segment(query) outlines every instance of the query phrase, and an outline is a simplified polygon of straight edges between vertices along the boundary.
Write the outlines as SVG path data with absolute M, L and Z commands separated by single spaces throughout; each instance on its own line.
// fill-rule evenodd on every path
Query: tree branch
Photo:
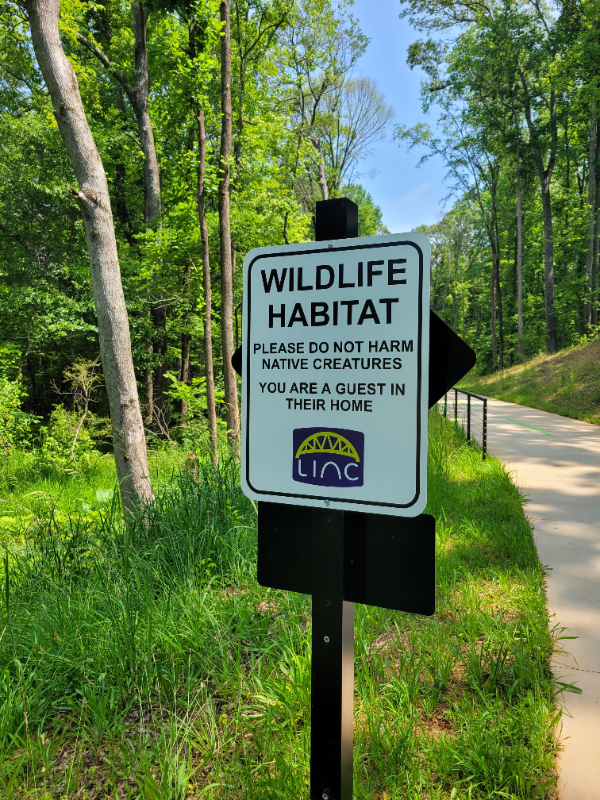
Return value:
M 76 35 L 77 40 L 92 53 L 121 85 L 132 105 L 135 107 L 136 97 L 136 92 L 120 70 L 116 69 L 111 63 L 107 56 L 92 42 L 78 32 Z

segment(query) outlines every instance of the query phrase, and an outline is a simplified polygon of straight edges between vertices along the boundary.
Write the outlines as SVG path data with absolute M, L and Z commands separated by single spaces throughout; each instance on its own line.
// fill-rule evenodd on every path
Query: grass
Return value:
M 40 461 L 38 450 L 17 450 L 10 452 L 0 465 L 0 545 L 11 541 L 28 526 L 39 524 L 51 514 L 62 520 L 79 515 L 93 514 L 103 505 L 109 502 L 118 481 L 114 461 L 111 455 L 96 454 L 86 466 L 77 470 L 71 465 L 48 464 Z M 149 450 L 150 473 L 154 482 L 163 480 L 179 468 L 181 460 L 176 451 L 164 450 Z
M 256 519 L 254 506 L 241 494 L 235 462 L 224 463 L 218 471 L 202 460 L 197 472 L 183 469 L 160 489 L 144 524 L 122 526 L 114 501 L 87 515 L 49 515 L 27 526 L 6 552 L 0 627 L 0 790 L 1 798 L 173 800 L 193 799 L 266 800 L 307 798 L 310 690 L 310 598 L 262 588 L 255 581 Z M 559 633 L 548 629 L 543 576 L 520 497 L 500 464 L 467 445 L 461 431 L 432 413 L 430 445 L 429 510 L 438 519 L 437 612 L 431 619 L 359 605 L 356 613 L 355 798 L 364 799 L 553 798 L 557 716 L 549 659 Z
M 499 399 L 512 402 L 600 425 L 600 338 L 586 344 L 551 355 L 541 355 L 522 365 L 515 366 L 487 376 L 480 376 L 471 372 L 461 383 L 461 387 Z

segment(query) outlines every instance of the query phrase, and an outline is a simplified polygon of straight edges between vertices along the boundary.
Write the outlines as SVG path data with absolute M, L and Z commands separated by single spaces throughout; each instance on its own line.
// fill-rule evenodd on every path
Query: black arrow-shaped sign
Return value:
M 473 350 L 445 323 L 431 310 L 430 315 L 430 351 L 429 374 L 429 393 L 428 404 L 430 408 L 439 400 L 463 377 L 473 368 L 476 362 L 476 356 Z M 242 376 L 242 347 L 239 347 L 232 356 L 231 362 L 234 369 L 238 374 Z
M 423 514 L 411 519 L 373 514 L 345 513 L 346 562 L 343 599 L 425 614 L 433 614 L 435 598 L 435 526 L 433 517 Z M 285 590 L 312 593 L 312 508 L 261 502 L 259 506 L 258 547 L 258 580 L 261 585 Z M 475 352 L 431 310 L 430 322 L 429 408 L 439 401 L 476 364 Z M 242 350 L 240 346 L 232 356 L 232 365 L 238 374 L 242 375 Z M 395 574 L 383 579 L 390 568 Z

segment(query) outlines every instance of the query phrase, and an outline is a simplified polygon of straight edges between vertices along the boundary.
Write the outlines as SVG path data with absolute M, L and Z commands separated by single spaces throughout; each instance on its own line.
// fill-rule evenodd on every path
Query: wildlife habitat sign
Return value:
M 242 485 L 245 493 L 254 500 L 414 517 L 422 512 L 426 504 L 428 380 L 429 362 L 430 244 L 424 235 L 412 233 L 306 243 L 253 249 L 244 261 L 244 316 L 242 455 Z

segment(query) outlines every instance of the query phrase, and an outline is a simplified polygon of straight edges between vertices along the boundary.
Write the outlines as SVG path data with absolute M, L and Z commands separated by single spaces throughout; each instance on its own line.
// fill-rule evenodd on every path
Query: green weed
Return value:
M 125 526 L 114 494 L 97 500 L 90 480 L 90 513 L 67 503 L 23 521 L 24 530 L 7 543 L 0 642 L 0 795 L 4 798 L 128 798 L 142 800 L 307 798 L 308 794 L 310 681 L 310 597 L 260 588 L 255 581 L 256 512 L 240 490 L 236 462 L 225 462 L 217 469 L 201 458 L 197 470 L 173 469 L 157 492 L 156 505 Z M 490 457 L 485 463 L 454 426 L 431 414 L 429 508 L 438 520 L 438 609 L 431 619 L 359 605 L 356 615 L 355 798 L 552 798 L 557 718 L 549 662 L 556 634 L 549 633 L 542 574 L 520 498 L 500 464 Z

